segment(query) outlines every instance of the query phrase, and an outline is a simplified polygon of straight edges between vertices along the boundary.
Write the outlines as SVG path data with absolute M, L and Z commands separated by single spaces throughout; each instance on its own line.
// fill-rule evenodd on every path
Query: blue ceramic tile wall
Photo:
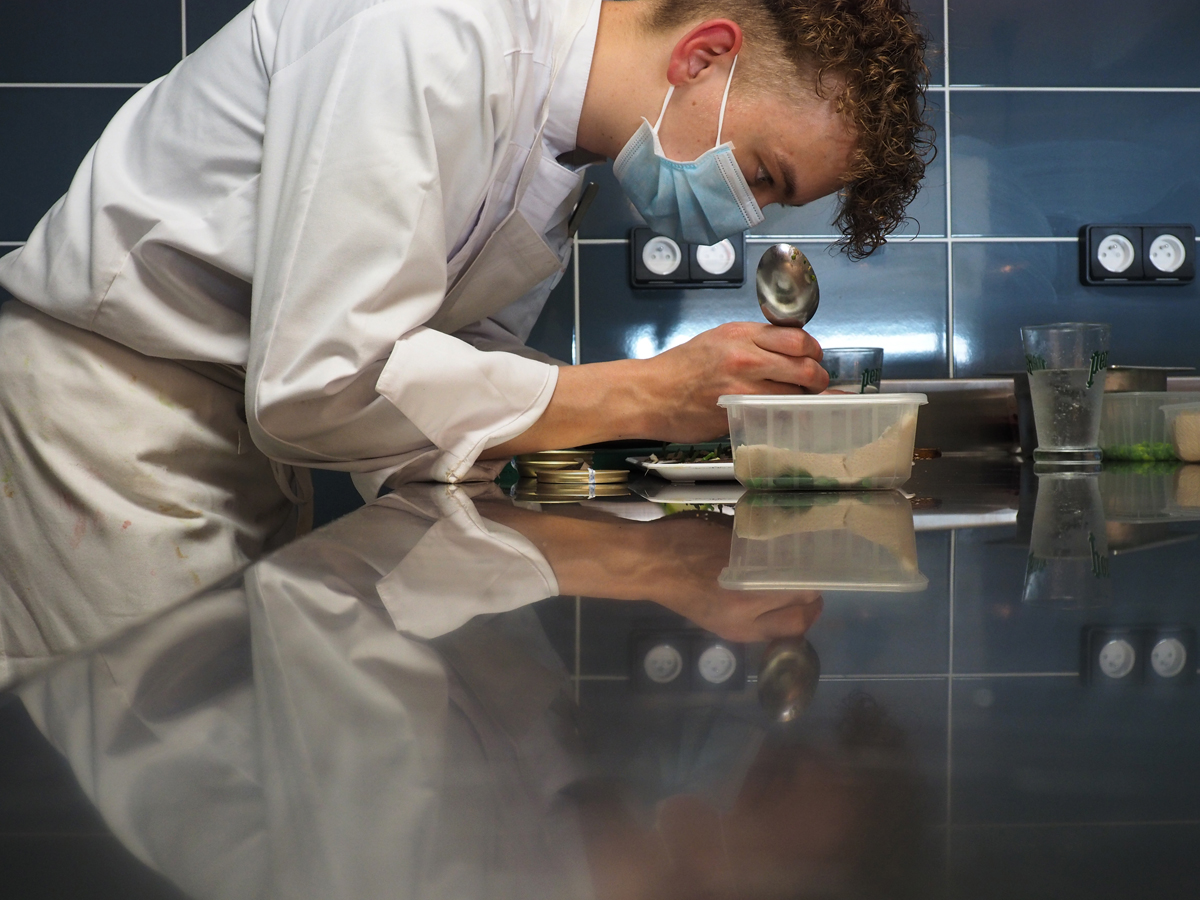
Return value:
M 1200 6 L 1191 0 L 1146 0 L 1133 11 L 1116 0 L 1020 0 L 1002 5 L 984 0 L 916 0 L 913 5 L 931 36 L 929 119 L 937 129 L 939 154 L 911 211 L 914 220 L 888 248 L 862 264 L 823 255 L 836 207 L 830 200 L 797 210 L 772 210 L 752 239 L 807 238 L 823 284 L 823 307 L 812 329 L 825 344 L 873 342 L 887 349 L 886 375 L 902 377 L 987 374 L 1014 368 L 1019 362 L 1015 324 L 1074 317 L 1111 320 L 1124 341 L 1113 349 L 1122 362 L 1200 364 L 1200 344 L 1189 339 L 1195 290 L 1085 288 L 1076 281 L 1077 229 L 1090 221 L 1200 221 L 1200 171 L 1193 152 L 1200 144 Z M 83 154 L 129 91 L 161 74 L 240 11 L 242 0 L 48 0 L 16 5 L 0 33 L 0 173 L 0 246 L 14 246 L 65 188 Z M 592 174 L 603 190 L 580 234 L 578 298 L 569 272 L 532 336 L 533 344 L 559 358 L 608 359 L 659 349 L 714 323 L 757 316 L 751 289 L 634 294 L 625 283 L 628 230 L 639 222 L 605 166 Z
M 1200 36 L 1200 5 L 1190 0 L 1148 0 L 1135 10 L 1113 0 L 1024 0 L 1002 4 L 981 0 L 913 3 L 932 37 L 929 121 L 936 127 L 938 154 L 911 209 L 913 220 L 886 249 L 859 264 L 823 253 L 837 208 L 833 199 L 790 210 L 771 209 L 750 240 L 789 239 L 809 252 L 822 282 L 822 307 L 810 330 L 826 345 L 865 343 L 885 346 L 885 377 L 977 376 L 1012 371 L 1020 365 L 1018 325 L 1065 319 L 1100 319 L 1114 324 L 1114 358 L 1124 363 L 1200 365 L 1200 343 L 1192 339 L 1200 312 L 1196 287 L 1120 288 L 1083 287 L 1078 280 L 1078 229 L 1087 223 L 1151 222 L 1200 224 L 1200 57 L 1194 49 Z M 663 349 L 722 321 L 758 317 L 751 283 L 739 290 L 634 291 L 628 286 L 627 232 L 640 222 L 605 165 L 591 174 L 602 190 L 580 232 L 577 342 L 583 362 L 642 355 Z M 747 255 L 752 266 L 762 248 L 752 243 Z

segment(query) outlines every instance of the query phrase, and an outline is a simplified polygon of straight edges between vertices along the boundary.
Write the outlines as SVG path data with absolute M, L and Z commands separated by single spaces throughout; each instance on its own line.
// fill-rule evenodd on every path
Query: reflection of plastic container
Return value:
M 1166 406 L 1200 402 L 1200 392 L 1144 392 L 1108 393 L 1104 394 L 1099 443 L 1106 460 L 1150 461 L 1173 460 L 1178 458 L 1172 445 L 1163 411 Z
M 889 394 L 867 395 L 824 394 L 820 395 L 724 395 L 717 402 L 727 409 L 737 479 L 749 488 L 771 490 L 890 489 L 905 483 L 911 474 L 918 408 L 928 401 L 925 394 Z
M 1169 510 L 1175 499 L 1175 488 L 1178 470 L 1184 465 L 1173 459 L 1161 462 L 1120 462 L 1106 463 L 1098 478 L 1105 520 L 1109 522 L 1140 523 L 1168 521 L 1173 517 Z
M 1200 402 L 1164 404 L 1162 411 L 1165 421 L 1165 430 L 1177 457 L 1186 462 L 1200 462 Z
M 919 571 L 911 503 L 896 491 L 823 493 L 747 494 L 737 502 L 729 565 L 718 578 L 724 588 L 739 590 L 841 590 L 893 592 L 923 591 L 929 580 Z

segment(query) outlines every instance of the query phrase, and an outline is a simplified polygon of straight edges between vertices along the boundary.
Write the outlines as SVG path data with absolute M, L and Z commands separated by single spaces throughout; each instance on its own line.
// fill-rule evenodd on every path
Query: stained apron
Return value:
M 0 307 L 0 680 L 37 667 L 45 660 L 106 636 L 222 578 L 296 534 L 300 508 L 283 493 L 271 461 L 252 444 L 243 416 L 243 393 L 232 370 L 148 357 L 110 340 L 57 320 L 14 300 Z M 304 499 L 304 473 L 278 472 L 295 498 Z

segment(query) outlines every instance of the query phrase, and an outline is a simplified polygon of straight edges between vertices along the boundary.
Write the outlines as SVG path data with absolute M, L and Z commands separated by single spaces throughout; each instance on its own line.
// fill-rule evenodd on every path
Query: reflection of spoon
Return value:
M 802 327 L 815 315 L 819 301 L 819 290 L 816 275 L 809 261 L 799 249 L 787 243 L 779 243 L 767 248 L 757 265 L 756 286 L 758 301 L 767 320 L 776 325 Z
M 820 663 L 816 651 L 804 637 L 776 640 L 766 648 L 758 679 L 758 696 L 760 705 L 773 720 L 782 723 L 790 722 L 799 717 L 810 704 L 814 696 L 820 673 Z

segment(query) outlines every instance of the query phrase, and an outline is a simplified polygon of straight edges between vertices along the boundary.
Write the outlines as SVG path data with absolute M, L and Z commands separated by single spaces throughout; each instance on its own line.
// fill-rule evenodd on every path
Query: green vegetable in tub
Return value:
M 1133 444 L 1112 445 L 1102 448 L 1103 456 L 1108 459 L 1150 462 L 1155 461 L 1170 461 L 1178 459 L 1170 442 L 1146 441 Z

